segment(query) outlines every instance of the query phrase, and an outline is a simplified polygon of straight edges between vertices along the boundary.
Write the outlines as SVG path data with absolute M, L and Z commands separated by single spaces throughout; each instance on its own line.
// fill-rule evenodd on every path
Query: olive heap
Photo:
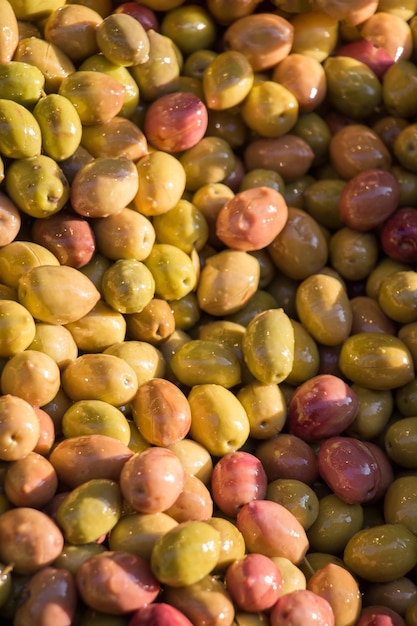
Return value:
M 417 626 L 417 0 L 145 0 L 127 3 L 108 0 L 0 0 L 0 623 L 17 626 Z

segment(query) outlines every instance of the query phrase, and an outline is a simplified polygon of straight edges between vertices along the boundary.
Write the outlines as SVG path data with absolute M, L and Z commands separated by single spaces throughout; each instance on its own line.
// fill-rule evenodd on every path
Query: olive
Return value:
M 34 65 L 20 61 L 12 60 L 8 62 L 0 64 L 0 77 L 1 83 L 0 94 L 0 98 L 14 101 L 28 108 L 33 107 L 41 97 L 45 81 L 44 75 L 39 68 Z
M 406 574 L 415 567 L 417 556 L 417 544 L 415 535 L 400 523 L 391 524 L 388 523 L 360 530 L 351 537 L 344 550 L 344 560 L 347 566 L 353 573 L 370 582 L 390 582 Z
M 68 99 L 61 95 L 52 93 L 41 98 L 38 98 L 33 113 L 38 122 L 41 129 L 42 139 L 42 146 L 45 153 L 56 161 L 60 161 L 70 157 L 73 154 L 80 143 L 82 134 L 82 125 L 77 111 L 73 105 Z
M 133 314 L 137 312 L 141 312 L 154 296 L 156 291 L 157 286 L 153 274 L 146 264 L 147 259 L 143 262 L 133 258 L 119 259 L 104 272 L 102 279 L 102 285 L 103 295 L 106 302 L 112 309 L 122 314 Z
M 378 390 L 388 390 L 406 385 L 414 376 L 414 367 L 411 354 L 405 344 L 399 338 L 384 333 L 362 332 L 347 338 L 342 345 L 339 360 L 340 370 L 353 382 L 363 386 Z
M 19 34 L 19 29 L 15 11 L 11 4 L 7 0 L 1 2 L 1 27 L 3 31 L 9 33 L 4 43 L 0 56 L 0 63 L 6 63 L 12 60 L 18 44 Z
M 327 84 L 328 99 L 337 110 L 353 118 L 361 120 L 369 116 L 382 101 L 382 88 L 379 79 L 370 67 L 364 63 L 350 57 L 337 55 L 328 57 L 323 63 Z
M 15 160 L 8 169 L 5 181 L 7 191 L 11 198 L 21 211 L 35 218 L 43 218 L 56 213 L 62 209 L 68 200 L 70 193 L 69 184 L 62 170 L 53 158 L 45 154 L 41 154 Z
M 155 542 L 167 532 L 176 526 L 177 522 L 165 512 L 158 512 L 154 513 L 132 513 L 121 517 L 110 531 L 109 540 L 109 546 L 111 550 L 120 550 L 129 552 L 144 559 L 149 560 L 151 556 L 152 550 Z
M 171 39 L 186 56 L 198 50 L 212 48 L 216 38 L 216 25 L 212 16 L 209 11 L 203 7 L 195 5 L 184 7 L 180 6 L 172 9 L 165 14 L 161 22 L 161 33 Z
M 192 388 L 188 396 L 192 417 L 191 421 L 190 434 L 193 439 L 204 446 L 212 456 L 222 456 L 228 452 L 238 450 L 246 441 L 249 435 L 250 429 L 249 419 L 243 406 L 231 391 L 220 385 L 211 383 L 197 385 Z
M 66 542 L 77 545 L 89 543 L 95 541 L 114 527 L 120 517 L 122 501 L 121 492 L 118 484 L 110 479 L 98 479 L 91 479 L 76 487 L 65 496 L 59 506 L 56 515 L 57 524 L 61 528 Z
M 131 73 L 138 86 L 140 94 L 148 101 L 154 100 L 158 97 L 177 90 L 179 83 L 180 69 L 182 62 L 182 55 L 178 48 L 170 38 L 152 28 L 146 32 L 149 42 L 149 56 L 147 60 L 139 64 L 131 66 Z
M 266 384 L 282 382 L 290 373 L 293 367 L 294 357 L 294 330 L 288 315 L 281 309 L 268 309 L 258 314 L 249 322 L 242 340 L 242 347 L 243 357 L 250 371 L 257 380 Z
M 98 51 L 98 45 L 96 39 L 96 34 L 98 26 L 102 23 L 103 19 L 100 14 L 90 7 L 81 5 L 67 5 L 54 10 L 50 11 L 45 22 L 44 29 L 44 36 L 47 41 L 56 44 L 73 62 L 77 64 L 84 59 Z
M 134 369 L 122 358 L 112 354 L 104 353 L 86 353 L 81 355 L 67 366 L 62 375 L 61 380 L 64 390 L 73 401 L 84 400 L 100 400 L 118 407 L 132 400 L 137 390 L 138 382 Z M 81 379 L 84 384 L 79 385 Z
M 115 438 L 127 446 L 130 440 L 130 432 L 129 425 L 126 418 L 120 410 L 114 406 L 106 402 L 99 400 L 82 400 L 73 403 L 69 409 L 64 413 L 62 421 L 62 431 L 65 437 L 68 438 L 92 434 L 100 434 Z
M 415 416 L 403 418 L 390 424 L 386 430 L 384 439 L 386 452 L 389 458 L 401 467 L 414 469 L 416 465 L 414 455 L 414 449 L 416 438 L 415 429 L 417 421 Z
M 155 542 L 151 555 L 151 567 L 156 577 L 160 582 L 173 587 L 187 586 L 202 580 L 216 566 L 220 553 L 221 540 L 220 532 L 214 527 L 203 521 L 191 520 L 177 525 L 167 532 Z
M 233 387 L 239 383 L 241 379 L 241 369 L 239 360 L 232 349 L 219 343 L 200 339 L 195 339 L 185 344 L 178 349 L 171 360 L 171 368 L 178 380 L 190 387 L 199 384 L 207 384 L 211 383 L 221 385 L 227 388 Z
M 328 255 L 328 244 L 319 223 L 308 213 L 301 209 L 289 206 L 287 219 L 284 226 L 267 248 L 270 255 L 277 269 L 290 278 L 297 280 L 302 280 L 308 276 L 319 271 L 326 264 Z
M 16 574 L 32 574 L 51 564 L 60 554 L 64 544 L 64 539 L 60 530 L 50 517 L 41 511 L 30 507 L 16 507 L 2 513 L 0 517 L 0 536 L 1 540 L 0 555 L 1 561 L 6 564 L 13 564 L 13 569 Z
M 352 536 L 362 528 L 363 520 L 363 508 L 361 504 L 349 504 L 340 499 L 336 494 L 332 493 L 320 499 L 318 503 L 318 513 L 316 518 L 312 524 L 307 530 L 311 550 L 319 552 L 326 551 L 336 555 L 342 553 L 347 543 Z
M 52 42 L 48 42 L 40 37 L 40 32 L 34 35 L 26 36 L 21 35 L 21 28 L 19 28 L 20 37 L 15 51 L 14 60 L 32 64 L 41 70 L 44 76 L 44 89 L 47 94 L 56 94 L 63 79 L 71 73 L 75 71 L 74 63 L 60 47 Z
M 149 41 L 145 29 L 139 21 L 129 14 L 121 13 L 114 13 L 105 17 L 101 23 L 97 26 L 96 35 L 97 45 L 106 58 L 116 65 L 119 65 L 127 67 L 140 64 L 148 60 L 149 56 Z

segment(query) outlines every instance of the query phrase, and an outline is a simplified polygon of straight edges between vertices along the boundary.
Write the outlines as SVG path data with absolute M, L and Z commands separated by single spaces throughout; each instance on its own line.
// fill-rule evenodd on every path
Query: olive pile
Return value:
M 146 0 L 131 3 L 105 0 L 0 0 L 0 623 L 17 626 L 417 626 L 417 0 Z

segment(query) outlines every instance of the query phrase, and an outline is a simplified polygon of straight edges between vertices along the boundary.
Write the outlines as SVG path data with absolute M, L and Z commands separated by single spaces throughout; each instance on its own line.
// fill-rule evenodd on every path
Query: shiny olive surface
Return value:
M 67 0 L 0 0 L 0 515 L 0 623 L 9 626 L 43 625 L 118 626 L 315 626 L 415 626 L 416 612 L 417 296 L 417 6 L 415 0 L 208 0 L 204 2 L 177 0 Z

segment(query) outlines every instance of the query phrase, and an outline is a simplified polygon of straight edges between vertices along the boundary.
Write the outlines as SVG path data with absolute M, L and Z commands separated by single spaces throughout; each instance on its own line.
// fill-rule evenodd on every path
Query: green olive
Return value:
M 367 118 L 382 101 L 382 87 L 378 78 L 371 68 L 363 62 L 346 56 L 333 56 L 327 58 L 323 63 L 327 82 L 328 96 L 329 100 L 338 111 L 355 119 Z
M 311 550 L 319 552 L 326 551 L 336 555 L 341 554 L 350 538 L 362 528 L 363 520 L 363 510 L 361 504 L 349 504 L 344 502 L 335 494 L 330 494 L 319 499 L 318 514 L 315 520 L 308 530 L 308 534 Z
M 144 260 L 144 264 L 152 276 L 155 284 L 155 295 L 166 300 L 176 300 L 185 296 L 195 288 L 197 281 L 197 274 L 191 257 L 185 252 L 175 245 L 162 243 L 154 245 L 148 257 Z
M 413 157 L 413 153 L 417 140 L 417 123 L 411 123 L 401 130 L 394 143 L 393 152 L 401 166 L 412 172 L 416 173 L 417 169 Z
M 306 531 L 312 526 L 316 520 L 319 513 L 319 500 L 312 488 L 301 481 L 294 479 L 283 478 L 276 479 L 268 483 L 267 491 L 266 495 L 267 499 L 279 503 L 289 510 L 301 524 Z
M 83 124 L 91 124 L 102 123 L 109 120 L 120 112 L 124 103 L 126 89 L 119 81 L 104 72 L 88 70 L 77 70 L 63 79 L 58 91 L 59 94 L 68 98 L 76 109 Z
M 104 272 L 102 279 L 102 286 L 104 298 L 109 306 L 120 313 L 125 313 L 130 314 L 142 311 L 145 306 L 149 303 L 154 296 L 156 287 L 153 274 L 144 262 L 133 259 L 119 259 Z
M 392 273 L 400 271 L 406 271 L 412 268 L 404 264 L 396 261 L 388 257 L 384 257 L 379 261 L 367 278 L 366 283 L 366 294 L 373 299 L 378 300 L 378 296 L 381 285 L 384 279 Z
M 44 154 L 15 160 L 8 168 L 5 179 L 7 193 L 23 213 L 36 218 L 44 218 L 54 214 L 61 210 L 69 199 L 70 191 L 69 184 L 62 170 L 53 158 Z
M 395 393 L 395 403 L 398 410 L 401 415 L 405 417 L 412 417 L 417 415 L 417 379 L 413 378 L 410 382 L 403 386 L 397 389 Z
M 382 433 L 392 414 L 394 406 L 394 399 L 391 390 L 375 390 L 353 383 L 351 387 L 360 399 L 359 410 L 355 418 L 346 431 L 348 435 L 356 436 L 363 440 L 373 440 Z
M 254 73 L 252 67 L 244 54 L 238 51 L 228 50 L 213 57 L 208 63 L 202 76 L 202 80 L 205 100 L 209 109 L 218 110 L 228 109 L 241 103 L 249 93 L 254 81 Z
M 147 560 L 151 557 L 152 550 L 157 540 L 177 525 L 176 521 L 166 513 L 160 512 L 156 513 L 134 513 L 122 516 L 111 530 L 109 538 L 109 546 L 111 550 L 122 550 L 127 551 Z
M 161 33 L 172 40 L 186 56 L 198 50 L 212 48 L 216 38 L 216 25 L 212 16 L 204 7 L 193 4 L 185 7 L 180 6 L 171 10 L 164 15 L 161 24 Z
M 59 506 L 56 515 L 56 520 L 64 535 L 66 542 L 77 545 L 94 542 L 114 527 L 121 515 L 122 499 L 119 484 L 108 479 L 92 479 L 77 487 L 67 494 Z
M 236 525 L 229 520 L 225 518 L 213 516 L 206 522 L 220 533 L 220 540 L 221 542 L 219 558 L 214 569 L 214 573 L 219 573 L 224 572 L 231 563 L 237 559 L 242 558 L 245 553 L 245 542 L 242 534 L 238 529 Z
M 416 533 L 417 525 L 417 516 L 415 507 L 415 503 L 417 498 L 417 477 L 413 475 L 401 476 L 395 479 L 389 486 L 384 497 L 384 517 L 387 523 L 400 523 L 407 527 L 411 532 Z
M 57 161 L 61 161 L 68 158 L 73 155 L 80 143 L 82 134 L 82 124 L 76 109 L 68 99 L 56 93 L 53 93 L 40 98 L 33 109 L 33 113 L 38 122 L 41 129 L 42 137 L 42 147 L 45 153 L 53 159 Z
M 318 374 L 320 361 L 319 349 L 316 342 L 310 334 L 301 323 L 291 318 L 294 331 L 294 358 L 292 370 L 287 377 L 285 382 L 291 385 L 298 385 Z
M 381 284 L 378 295 L 378 301 L 382 309 L 387 316 L 396 322 L 403 324 L 408 324 L 417 321 L 416 299 L 417 279 L 417 272 L 410 270 L 393 273 L 386 277 Z
M 339 366 L 343 374 L 353 382 L 372 389 L 381 390 L 393 389 L 405 385 L 414 377 L 414 367 L 411 354 L 405 344 L 399 338 L 384 333 L 362 332 L 348 337 L 342 345 L 339 358 Z
M 65 325 L 65 327 L 70 333 L 78 350 L 86 352 L 99 352 L 113 344 L 124 340 L 126 333 L 126 321 L 122 314 L 116 311 L 102 300 L 99 300 L 95 306 L 85 315 L 76 321 Z
M 113 344 L 105 349 L 103 353 L 117 356 L 125 360 L 131 366 L 135 373 L 139 384 L 143 383 L 154 377 L 163 377 L 166 371 L 166 362 L 162 353 L 158 348 L 147 342 L 131 339 Z
M 160 582 L 175 587 L 189 585 L 197 582 L 212 571 L 216 565 L 220 555 L 221 540 L 219 531 L 205 522 L 197 521 L 188 521 L 179 524 L 167 532 L 155 542 L 151 556 L 151 567 L 154 574 Z
M 41 70 L 34 65 L 19 61 L 12 60 L 7 63 L 0 63 L 0 98 L 11 100 L 29 108 L 35 105 L 42 95 L 42 91 L 45 83 L 45 79 Z
M 182 55 L 177 47 L 172 40 L 161 33 L 151 29 L 147 31 L 147 35 L 149 42 L 149 57 L 146 61 L 131 67 L 131 72 L 138 86 L 141 96 L 148 101 L 154 100 L 160 96 L 177 90 L 182 62 Z
M 304 193 L 304 203 L 305 209 L 320 225 L 330 229 L 338 229 L 343 225 L 339 214 L 338 203 L 341 192 L 345 185 L 346 181 L 335 179 L 320 179 L 308 186 Z
M 152 222 L 154 227 L 157 241 L 160 243 L 175 245 L 188 254 L 190 254 L 194 249 L 198 251 L 202 249 L 206 243 L 208 238 L 208 225 L 204 213 L 189 201 L 185 199 L 181 199 L 174 207 L 164 214 L 154 216 Z
M 121 411 L 114 406 L 106 402 L 98 400 L 81 400 L 72 404 L 64 414 L 62 422 L 62 432 L 66 438 L 92 434 L 100 434 L 115 438 L 127 446 L 130 440 L 130 428 L 127 420 Z
M 0 275 L 2 283 L 17 290 L 20 277 L 28 270 L 39 265 L 59 265 L 59 262 L 55 255 L 45 247 L 31 241 L 20 241 L 16 239 L 0 249 Z
M 174 319 L 175 326 L 177 329 L 188 330 L 196 326 L 201 317 L 201 313 L 195 292 L 190 292 L 181 298 L 176 300 L 170 300 L 169 303 Z
M 253 85 L 240 107 L 242 118 L 248 127 L 259 135 L 265 137 L 278 137 L 284 135 L 294 127 L 298 118 L 299 106 L 296 98 L 291 91 L 282 85 L 272 80 L 270 81 L 264 81 Z
M 329 258 L 332 266 L 345 280 L 361 280 L 367 278 L 376 265 L 379 257 L 378 239 L 373 232 L 359 232 L 345 226 L 336 231 L 331 237 L 329 243 Z
M 69 543 L 65 543 L 61 553 L 53 563 L 54 567 L 66 569 L 70 571 L 75 576 L 80 565 L 87 559 L 96 554 L 103 552 L 105 550 L 104 545 L 94 542 L 84 544 L 74 545 Z
M 417 112 L 415 101 L 416 90 L 415 79 L 417 75 L 417 66 L 410 60 L 406 60 L 402 59 L 391 65 L 385 73 L 382 84 L 382 95 L 383 101 L 389 113 L 397 116 L 406 118 L 413 117 Z
M 294 329 L 289 317 L 282 309 L 270 309 L 264 311 L 253 318 L 249 323 L 242 341 L 242 349 L 245 362 L 249 370 L 257 380 L 266 384 L 274 383 L 278 384 L 287 378 L 293 368 L 294 358 Z
M 186 177 L 186 189 L 192 192 L 196 191 L 205 184 L 222 182 L 233 172 L 236 160 L 236 156 L 228 143 L 223 138 L 205 135 L 198 143 L 181 154 L 179 161 L 184 169 Z
M 385 444 L 385 449 L 389 458 L 401 467 L 412 469 L 416 468 L 416 464 L 415 450 L 417 443 L 417 417 L 413 416 L 397 420 L 390 424 L 386 431 L 384 440 Z
M 289 204 L 288 218 L 284 227 L 267 249 L 276 267 L 285 275 L 295 280 L 301 280 L 318 271 L 326 264 L 328 255 L 328 245 L 322 229 L 318 222 L 307 212 Z
M 170 364 L 173 372 L 180 382 L 190 387 L 200 384 L 217 384 L 229 388 L 233 387 L 241 382 L 241 368 L 239 360 L 232 348 L 220 343 L 214 341 L 199 339 L 195 339 L 181 346 L 174 354 Z
M 353 573 L 370 582 L 389 582 L 405 575 L 413 569 L 417 562 L 417 537 L 401 523 L 386 524 L 360 530 L 351 537 L 344 550 L 344 560 L 346 565 Z

